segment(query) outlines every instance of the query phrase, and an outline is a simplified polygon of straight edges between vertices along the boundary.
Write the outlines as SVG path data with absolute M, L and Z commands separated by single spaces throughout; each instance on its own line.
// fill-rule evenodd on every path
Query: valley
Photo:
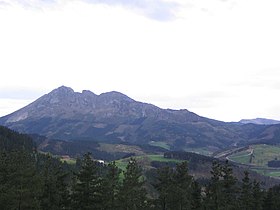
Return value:
M 150 167 L 154 157 L 160 159 L 165 153 L 175 151 L 184 151 L 222 160 L 230 160 L 233 164 L 250 169 L 263 175 L 277 177 L 280 171 L 266 166 L 267 162 L 279 157 L 272 152 L 277 152 L 277 146 L 280 142 L 280 125 L 275 121 L 261 118 L 229 123 L 203 117 L 185 109 L 180 110 L 162 109 L 151 104 L 136 101 L 122 93 L 114 91 L 98 95 L 87 90 L 76 92 L 69 87 L 61 86 L 19 110 L 6 116 L 0 118 L 0 124 L 16 131 L 29 134 L 36 144 L 39 151 L 59 156 L 74 158 L 82 157 L 86 152 L 91 152 L 94 158 L 108 162 L 115 160 L 121 165 L 130 157 L 136 157 Z M 272 145 L 262 147 L 256 145 Z M 269 157 L 269 150 L 273 155 Z M 165 158 L 160 160 L 168 162 Z
M 237 123 L 229 123 L 203 117 L 185 109 L 178 110 L 162 109 L 151 104 L 136 101 L 124 94 L 114 91 L 97 95 L 90 91 L 75 92 L 69 87 L 62 86 L 41 97 L 32 103 L 15 112 L 0 118 L 0 124 L 23 133 L 43 135 L 48 139 L 76 142 L 86 141 L 113 144 L 129 144 L 158 146 L 163 149 L 174 150 L 184 150 L 202 152 L 208 155 L 224 149 L 244 146 L 254 143 L 275 143 L 279 142 L 280 132 L 280 124 L 264 125 Z

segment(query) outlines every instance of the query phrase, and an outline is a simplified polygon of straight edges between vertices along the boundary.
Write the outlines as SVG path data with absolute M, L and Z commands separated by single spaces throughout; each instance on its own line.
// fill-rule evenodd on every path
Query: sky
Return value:
M 205 117 L 229 122 L 260 117 L 280 120 L 280 49 L 280 23 L 280 0 L 0 0 L 0 117 L 19 109 L 54 89 L 63 85 L 70 87 L 76 91 L 89 90 L 97 94 L 110 91 L 119 91 L 138 101 L 151 103 L 162 108 L 185 109 Z

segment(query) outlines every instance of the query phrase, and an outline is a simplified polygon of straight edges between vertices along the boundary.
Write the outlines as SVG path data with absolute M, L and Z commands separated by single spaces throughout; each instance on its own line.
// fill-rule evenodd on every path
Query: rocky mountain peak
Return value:
M 70 87 L 68 87 L 63 85 L 59 87 L 55 90 L 61 90 L 74 92 L 72 88 Z
M 58 88 L 53 90 L 53 91 L 50 92 L 50 94 L 55 94 L 59 93 L 64 94 L 74 93 L 74 90 L 72 88 L 64 86 L 62 86 L 58 87 Z
M 87 96 L 98 96 L 96 94 L 88 90 L 83 90 L 82 93 L 82 95 Z
M 134 102 L 134 100 L 130 98 L 126 95 L 122 93 L 115 91 L 110 91 L 112 92 L 103 93 L 99 95 L 99 98 L 107 100 L 114 100 L 123 101 Z
M 72 88 L 62 86 L 43 96 L 27 106 L 7 116 L 0 118 L 0 124 L 21 132 L 28 133 L 36 133 L 51 138 L 71 140 L 79 140 L 81 139 L 99 141 L 118 142 L 136 142 L 140 144 L 156 141 L 165 142 L 178 149 L 207 145 L 216 148 L 222 148 L 226 145 L 235 144 L 239 142 L 262 140 L 269 140 L 277 136 L 280 129 L 280 126 L 271 127 L 259 126 L 251 124 L 247 125 L 226 123 L 202 117 L 187 110 L 178 110 L 162 109 L 153 105 L 136 101 L 121 93 L 114 91 L 96 95 L 90 91 L 75 92 Z

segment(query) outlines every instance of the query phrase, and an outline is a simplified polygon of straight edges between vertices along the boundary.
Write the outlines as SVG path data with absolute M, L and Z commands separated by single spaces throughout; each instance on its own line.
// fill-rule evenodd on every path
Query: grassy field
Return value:
M 250 165 L 251 169 L 263 175 L 275 177 L 280 177 L 280 167 L 278 171 L 278 169 L 269 168 L 267 164 L 268 164 L 269 161 L 277 159 L 280 160 L 280 147 L 278 146 L 274 146 L 262 144 L 258 145 L 253 145 L 247 150 L 242 151 L 234 154 L 228 157 L 229 159 L 230 160 L 239 163 L 243 164 Z
M 280 177 L 280 171 L 269 171 L 266 175 L 274 177 Z
M 127 153 L 133 153 L 137 155 L 143 155 L 145 154 L 142 149 L 138 146 L 134 145 L 116 144 L 99 143 L 99 148 L 97 148 L 101 151 L 104 151 L 110 153 L 124 152 Z
M 76 159 L 70 158 L 72 159 L 65 159 L 61 160 L 64 161 L 68 164 L 72 165 L 76 164 Z
M 229 159 L 239 163 L 257 165 L 255 166 L 260 166 L 267 167 L 268 160 L 269 161 L 276 159 L 279 159 L 280 161 L 280 147 L 276 146 L 266 145 L 262 144 L 260 145 L 252 145 L 249 150 L 239 152 L 230 156 L 229 155 Z M 252 150 L 252 158 L 249 157 L 251 156 L 250 154 Z M 252 159 L 251 163 L 250 164 L 250 159 Z
M 151 167 L 151 163 L 152 161 L 167 162 L 179 163 L 183 161 L 175 159 L 168 159 L 163 157 L 165 156 L 161 155 L 146 155 L 144 156 L 136 156 L 134 157 L 143 168 L 149 168 Z M 130 158 L 128 158 L 124 159 L 118 160 L 117 159 L 116 164 L 121 170 L 125 170 L 125 169 Z
M 210 156 L 214 153 L 210 150 L 208 149 L 210 148 L 199 147 L 201 148 L 184 148 L 184 151 L 189 152 L 191 152 L 207 156 Z
M 241 163 L 244 164 L 250 164 L 250 155 L 251 151 L 245 150 L 247 151 L 242 151 L 230 156 L 229 155 L 229 159 L 235 162 Z
M 266 176 L 277 177 L 279 178 L 280 176 L 280 169 L 278 170 L 272 169 L 267 167 L 259 168 L 255 168 L 253 167 L 250 169 L 262 175 Z
M 170 146 L 165 142 L 157 141 L 152 141 L 148 143 L 150 144 L 148 145 L 159 147 L 165 149 L 170 150 Z

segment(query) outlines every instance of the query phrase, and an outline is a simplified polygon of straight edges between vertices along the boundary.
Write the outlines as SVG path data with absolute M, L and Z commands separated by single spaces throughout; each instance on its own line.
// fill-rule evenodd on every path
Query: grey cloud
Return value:
M 11 5 L 7 2 L 5 1 L 2 1 L 0 0 L 0 9 L 5 8 L 6 7 Z
M 0 5 L 7 6 L 5 5 L 9 5 L 9 3 L 5 1 L 0 1 Z

